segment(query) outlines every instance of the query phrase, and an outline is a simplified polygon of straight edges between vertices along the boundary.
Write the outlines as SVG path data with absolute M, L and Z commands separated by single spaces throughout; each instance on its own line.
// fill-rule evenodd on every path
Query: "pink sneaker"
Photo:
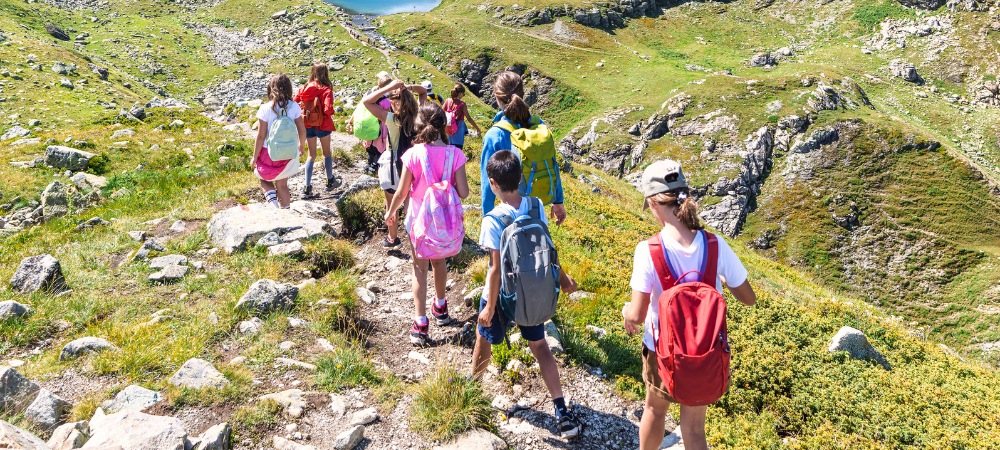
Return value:
M 420 347 L 426 346 L 429 339 L 428 333 L 428 329 L 429 325 L 420 325 L 414 320 L 411 330 L 410 337 L 410 342 L 415 345 L 422 346 Z
M 449 315 L 447 306 L 447 302 L 442 308 L 438 308 L 435 301 L 433 301 L 431 311 L 436 320 L 436 325 L 445 325 L 450 324 L 453 320 Z

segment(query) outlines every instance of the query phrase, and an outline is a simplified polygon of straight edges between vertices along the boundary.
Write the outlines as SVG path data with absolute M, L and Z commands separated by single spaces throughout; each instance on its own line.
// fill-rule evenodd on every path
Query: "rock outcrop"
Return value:
M 14 450 L 52 450 L 46 443 L 32 434 L 26 431 L 16 427 L 5 421 L 0 420 L 0 448 Z
M 24 411 L 34 400 L 40 389 L 38 385 L 30 380 L 21 375 L 18 371 L 11 367 L 0 366 L 0 411 L 8 415 L 18 414 Z
M 48 147 L 46 151 L 45 163 L 50 166 L 75 171 L 81 171 L 86 170 L 89 164 L 90 160 L 96 156 L 95 154 L 64 146 L 53 145 Z
M 296 286 L 277 282 L 273 280 L 265 279 L 261 279 L 252 284 L 246 293 L 241 297 L 236 306 L 237 309 L 248 309 L 257 314 L 264 314 L 271 311 L 282 309 L 287 309 L 293 306 L 299 290 Z
M 705 208 L 701 215 L 706 222 L 729 236 L 734 236 L 739 234 L 747 216 L 756 206 L 756 198 L 760 193 L 760 189 L 769 174 L 773 164 L 774 134 L 769 127 L 761 127 L 756 133 L 750 135 L 745 142 L 746 151 L 742 153 L 743 159 L 739 167 L 739 177 L 735 180 L 726 180 L 726 190 L 722 201 Z
M 664 0 L 611 0 L 606 2 L 587 7 L 553 6 L 543 8 L 517 5 L 506 6 L 498 6 L 492 9 L 494 17 L 508 24 L 518 26 L 532 26 L 552 23 L 558 18 L 569 18 L 580 24 L 588 27 L 608 29 L 622 28 L 626 26 L 627 19 L 645 17 L 656 17 L 662 14 L 662 9 L 668 2 Z
M 833 338 L 828 348 L 830 352 L 846 351 L 852 359 L 870 360 L 875 362 L 887 370 L 891 370 L 891 367 L 885 357 L 876 349 L 871 344 L 863 332 L 854 328 L 847 326 L 843 326 Z
M 51 255 L 46 254 L 23 259 L 10 281 L 12 288 L 17 291 L 26 294 L 34 293 L 40 290 L 45 290 L 58 293 L 68 289 L 59 261 Z
M 301 213 L 290 210 L 278 209 L 263 203 L 246 205 L 233 207 L 219 212 L 212 217 L 207 226 L 209 238 L 213 244 L 229 253 L 240 251 L 255 243 L 262 237 L 270 233 L 276 233 L 280 236 L 298 230 L 304 230 L 306 238 L 327 234 L 331 234 L 335 230 L 325 221 L 316 219 Z

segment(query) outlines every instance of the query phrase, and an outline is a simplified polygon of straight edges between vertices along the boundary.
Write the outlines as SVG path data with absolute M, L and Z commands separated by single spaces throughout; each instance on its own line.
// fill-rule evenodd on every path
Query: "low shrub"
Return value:
M 464 376 L 453 368 L 448 367 L 440 369 L 416 386 L 411 408 L 410 425 L 412 429 L 421 433 L 431 439 L 445 441 L 467 430 L 475 428 L 491 428 L 491 406 L 479 383 Z

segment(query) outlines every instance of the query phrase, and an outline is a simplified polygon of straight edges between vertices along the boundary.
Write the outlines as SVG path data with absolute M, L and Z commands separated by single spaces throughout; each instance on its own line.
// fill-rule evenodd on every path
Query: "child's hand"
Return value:
M 387 227 L 392 228 L 396 226 L 397 216 L 397 215 L 390 212 L 386 212 L 384 218 Z
M 577 282 L 567 274 L 560 278 L 560 287 L 562 291 L 568 294 L 571 294 L 577 291 L 578 287 Z
M 484 327 L 488 328 L 491 324 L 494 313 L 493 309 L 489 308 L 484 308 L 480 313 L 478 317 L 478 324 Z
M 627 334 L 631 335 L 635 334 L 639 331 L 639 327 L 630 322 L 625 316 L 625 309 L 631 305 L 627 304 L 622 308 L 623 321 L 623 325 L 625 330 Z
M 556 220 L 556 225 L 561 225 L 565 220 L 567 216 L 566 210 L 564 204 L 552 204 L 551 209 L 552 214 Z

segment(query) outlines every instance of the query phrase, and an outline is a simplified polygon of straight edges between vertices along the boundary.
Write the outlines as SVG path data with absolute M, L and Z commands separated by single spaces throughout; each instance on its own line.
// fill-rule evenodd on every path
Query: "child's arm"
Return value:
M 463 103 L 462 109 L 464 109 L 463 116 L 465 118 L 466 122 L 472 125 L 478 135 L 482 136 L 482 131 L 474 119 L 470 115 L 468 107 L 466 103 Z
M 382 88 L 378 89 L 367 95 L 362 100 L 362 104 L 380 121 L 384 122 L 388 114 L 387 110 L 378 105 L 378 101 L 385 95 L 403 86 L 402 82 L 401 83 L 398 79 Z
M 466 165 L 462 164 L 454 174 L 455 182 L 455 187 L 458 194 L 461 199 L 465 199 L 470 195 L 470 190 L 467 178 L 466 169 Z
M 748 306 L 753 306 L 756 302 L 756 295 L 753 289 L 750 285 L 749 281 L 744 281 L 744 283 L 735 288 L 730 287 L 729 289 L 738 301 Z
M 622 311 L 624 327 L 628 334 L 633 334 L 641 330 L 646 317 L 645 317 L 649 306 L 651 294 L 633 290 L 631 301 L 623 307 Z
M 258 128 L 258 132 L 256 137 L 254 151 L 251 160 L 251 166 L 255 166 L 258 158 L 261 151 L 267 135 L 267 122 L 259 119 Z
M 559 281 L 560 285 L 560 289 L 564 292 L 568 294 L 572 294 L 576 291 L 578 287 L 576 281 L 571 277 L 560 267 Z
M 486 305 L 479 315 L 478 322 L 481 326 L 490 327 L 492 320 L 495 310 L 500 288 L 501 272 L 500 251 L 490 249 L 490 255 L 491 263 L 487 274 L 484 294 L 487 301 Z

